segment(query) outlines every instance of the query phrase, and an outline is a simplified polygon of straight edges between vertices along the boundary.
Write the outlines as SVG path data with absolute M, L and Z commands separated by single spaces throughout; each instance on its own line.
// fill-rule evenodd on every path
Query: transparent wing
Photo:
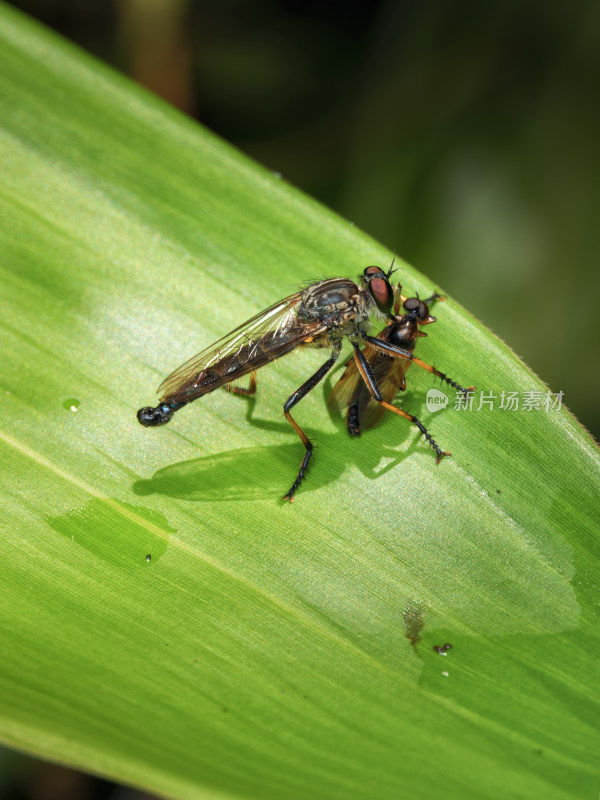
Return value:
M 157 391 L 161 402 L 188 402 L 242 377 L 248 373 L 288 353 L 306 340 L 325 332 L 326 328 L 321 322 L 305 323 L 298 319 L 296 312 L 303 292 L 296 292 L 256 315 L 180 366 L 162 382 Z
M 346 368 L 332 390 L 327 401 L 331 408 L 336 410 L 342 412 L 358 402 L 361 386 L 364 387 L 364 382 L 361 376 L 353 356 L 346 362 Z M 366 356 L 369 349 L 375 350 L 368 345 L 366 345 L 364 352 Z

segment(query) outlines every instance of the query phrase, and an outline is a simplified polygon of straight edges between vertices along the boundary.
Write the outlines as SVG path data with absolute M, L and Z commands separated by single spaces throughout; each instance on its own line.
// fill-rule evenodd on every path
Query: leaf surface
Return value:
M 261 372 L 255 400 L 217 392 L 179 412 L 167 428 L 144 430 L 134 419 L 138 407 L 155 402 L 154 389 L 173 368 L 237 325 L 309 281 L 336 275 L 355 277 L 370 263 L 388 264 L 392 255 L 364 234 L 189 120 L 7 7 L 0 6 L 0 150 L 2 162 L 0 249 L 3 410 L 0 422 L 2 505 L 0 608 L 0 738 L 9 745 L 173 797 L 350 798 L 524 797 L 569 798 L 592 796 L 598 781 L 598 447 L 567 410 L 500 410 L 501 392 L 548 392 L 510 349 L 451 299 L 436 308 L 437 321 L 417 352 L 461 383 L 496 396 L 494 410 L 455 411 L 453 393 L 445 410 L 432 414 L 424 402 L 432 377 L 412 366 L 399 404 L 420 416 L 452 458 L 436 466 L 432 451 L 407 422 L 388 418 L 355 441 L 346 435 L 342 419 L 328 413 L 325 399 L 340 371 L 301 402 L 295 416 L 317 445 L 307 478 L 293 505 L 282 503 L 304 450 L 282 415 L 282 402 L 326 359 L 324 352 L 295 353 Z M 406 263 L 399 275 L 409 294 L 438 289 Z M 450 642 L 445 657 L 433 648 Z

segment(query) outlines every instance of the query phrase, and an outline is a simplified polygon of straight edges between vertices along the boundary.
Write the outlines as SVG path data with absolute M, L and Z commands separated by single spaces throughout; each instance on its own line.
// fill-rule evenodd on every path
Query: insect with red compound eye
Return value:
M 417 358 L 408 359 L 397 357 L 393 351 L 387 351 L 379 345 L 368 342 L 362 352 L 363 359 L 355 358 L 349 360 L 343 373 L 330 395 L 328 402 L 334 409 L 346 411 L 347 431 L 354 436 L 360 435 L 362 429 L 369 429 L 377 423 L 386 409 L 406 418 L 416 426 L 434 450 L 437 464 L 445 456 L 451 456 L 449 452 L 443 451 L 417 417 L 391 404 L 398 391 L 406 388 L 406 372 L 413 362 L 436 375 L 455 389 L 464 393 L 473 391 L 474 387 L 464 388 L 444 374 Z M 393 316 L 388 320 L 388 324 L 376 337 L 379 342 L 384 341 L 392 348 L 399 348 L 413 353 L 417 338 L 427 336 L 419 327 L 436 322 L 436 318 L 430 315 L 429 306 L 436 301 L 445 299 L 436 292 L 424 301 L 417 296 L 409 298 L 402 296 L 402 287 L 398 283 Z M 404 313 L 400 315 L 400 303 L 403 304 Z
M 387 272 L 376 266 L 368 266 L 363 272 L 358 282 L 345 278 L 335 278 L 319 281 L 287 297 L 253 317 L 182 365 L 164 380 L 157 391 L 160 401 L 158 407 L 142 407 L 137 414 L 138 421 L 147 428 L 168 423 L 176 412 L 191 402 L 221 387 L 246 395 L 253 394 L 256 389 L 255 371 L 300 347 L 328 348 L 329 356 L 323 365 L 290 396 L 283 405 L 284 415 L 304 445 L 305 453 L 294 482 L 283 498 L 292 501 L 295 493 L 304 478 L 313 449 L 312 443 L 291 414 L 291 409 L 317 385 L 338 360 L 344 338 L 350 340 L 361 376 L 372 387 L 377 385 L 359 345 L 365 342 L 376 352 L 407 362 L 412 361 L 442 377 L 441 373 L 415 358 L 410 350 L 393 342 L 385 335 L 381 338 L 368 336 L 371 314 L 396 321 L 392 311 L 394 304 L 394 291 L 390 282 L 392 268 Z M 233 387 L 231 383 L 245 376 L 250 375 L 250 388 Z

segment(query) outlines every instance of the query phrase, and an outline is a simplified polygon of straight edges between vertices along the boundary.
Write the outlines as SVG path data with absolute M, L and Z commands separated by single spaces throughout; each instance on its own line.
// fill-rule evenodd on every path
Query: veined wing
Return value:
M 346 363 L 345 369 L 332 390 L 327 401 L 331 408 L 341 412 L 346 410 L 357 402 L 360 394 L 361 386 L 365 386 L 353 355 Z M 366 345 L 364 352 L 367 357 L 368 350 L 375 351 L 370 345 Z
M 241 377 L 288 353 L 306 340 L 326 331 L 322 322 L 306 323 L 297 318 L 296 309 L 300 302 L 302 291 L 287 297 L 253 317 L 179 367 L 162 382 L 157 391 L 161 402 L 188 402 Z
M 402 359 L 391 359 L 382 354 L 378 363 L 372 364 L 373 372 L 384 401 L 392 404 L 398 391 L 404 384 L 404 377 L 410 361 Z M 363 382 L 363 389 L 360 396 L 358 418 L 362 429 L 367 429 L 374 427 L 385 411 L 384 407 L 372 398 Z
M 359 372 L 355 359 L 353 358 L 348 361 L 344 372 L 336 384 L 328 400 L 329 405 L 340 411 L 346 410 L 358 404 L 358 418 L 361 428 L 366 429 L 373 427 L 379 420 L 385 411 L 382 405 L 373 399 Z M 398 390 L 404 383 L 404 377 L 407 369 L 410 364 L 408 360 L 391 358 L 367 343 L 363 352 L 372 369 L 375 378 L 384 400 L 388 403 L 392 403 Z M 378 338 L 388 339 L 387 328 L 378 334 Z

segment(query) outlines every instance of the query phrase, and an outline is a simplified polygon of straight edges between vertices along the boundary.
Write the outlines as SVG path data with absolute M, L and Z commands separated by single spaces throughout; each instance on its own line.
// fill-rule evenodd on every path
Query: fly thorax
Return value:
M 361 293 L 356 284 L 351 280 L 338 278 L 326 280 L 310 285 L 304 290 L 301 302 L 297 310 L 297 314 L 299 318 L 310 322 L 321 321 L 330 328 L 346 327 L 354 322 L 360 314 L 361 299 Z
M 413 350 L 415 346 L 418 327 L 416 322 L 408 318 L 404 318 L 390 326 L 387 338 L 390 343 L 404 349 Z

